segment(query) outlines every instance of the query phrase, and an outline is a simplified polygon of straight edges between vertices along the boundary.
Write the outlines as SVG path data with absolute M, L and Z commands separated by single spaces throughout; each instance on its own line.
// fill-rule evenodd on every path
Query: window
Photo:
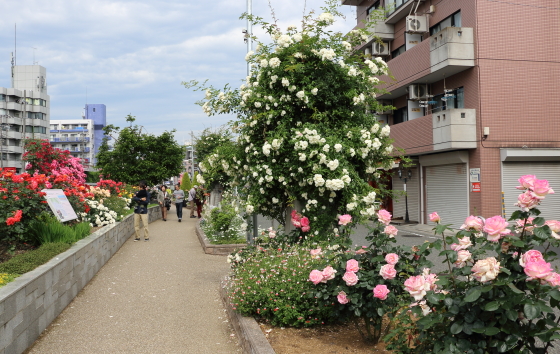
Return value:
M 449 90 L 446 97 L 444 94 L 434 95 L 433 101 L 437 102 L 432 106 L 432 113 L 434 113 L 450 109 L 459 108 L 464 108 L 464 89 L 465 88 L 461 87 L 453 90 Z
M 0 94 L 0 102 L 6 101 L 6 95 L 2 94 Z
M 33 133 L 33 127 L 31 126 L 27 126 L 29 125 L 25 126 L 25 132 L 28 133 Z
M 93 112 L 95 112 L 95 108 L 93 108 Z
M 406 49 L 405 45 L 402 45 L 402 46 L 391 52 L 391 54 L 392 58 L 396 58 L 398 56 L 402 54 L 406 51 Z
M 393 125 L 408 121 L 408 106 L 405 106 L 401 108 L 395 110 L 393 116 Z
M 433 35 L 448 27 L 460 27 L 462 26 L 461 19 L 461 12 L 459 11 L 449 16 L 435 25 L 430 28 L 430 35 Z
M 392 14 L 393 13 L 399 8 L 411 0 L 386 0 L 385 3 L 385 8 L 388 12 L 388 14 Z
M 369 7 L 366 11 L 366 14 L 369 18 L 369 16 L 372 12 L 380 9 L 380 1 L 377 1 L 376 3 Z

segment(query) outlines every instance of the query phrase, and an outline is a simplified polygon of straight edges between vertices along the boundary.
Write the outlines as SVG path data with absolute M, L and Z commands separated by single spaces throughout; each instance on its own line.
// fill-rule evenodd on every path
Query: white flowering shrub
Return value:
M 89 222 L 91 227 L 99 227 L 107 225 L 112 224 L 122 219 L 123 215 L 119 215 L 116 211 L 112 210 L 101 202 L 96 200 L 86 199 L 86 202 L 90 209 L 89 213 L 80 213 L 79 216 L 81 222 Z M 124 206 L 126 202 L 123 198 L 118 198 L 122 200 L 123 210 L 127 206 Z
M 237 147 L 224 154 L 216 153 L 202 163 L 206 167 L 218 165 L 230 176 L 244 197 L 245 211 L 271 217 L 286 225 L 288 208 L 301 206 L 298 211 L 310 221 L 308 235 L 325 238 L 332 234 L 337 215 L 350 212 L 358 218 L 372 218 L 375 214 L 374 202 L 377 192 L 367 182 L 379 180 L 378 169 L 390 168 L 394 159 L 389 127 L 380 125 L 373 114 L 380 106 L 375 97 L 379 80 L 377 76 L 387 73 L 387 64 L 379 58 L 374 59 L 352 50 L 369 37 L 367 29 L 353 31 L 347 35 L 327 30 L 339 14 L 335 0 L 328 1 L 323 13 L 315 19 L 312 13 L 304 17 L 302 28 L 291 26 L 283 32 L 274 24 L 270 24 L 257 17 L 245 15 L 253 24 L 262 26 L 271 36 L 271 43 L 259 42 L 255 52 L 249 52 L 246 58 L 254 69 L 238 90 L 218 90 L 211 87 L 201 87 L 195 81 L 185 85 L 206 91 L 205 100 L 199 102 L 208 115 L 235 112 L 239 118 L 231 127 L 238 134 Z
M 244 243 L 246 237 L 247 225 L 241 216 L 237 202 L 234 197 L 226 192 L 219 206 L 213 207 L 205 208 L 204 217 L 201 227 L 209 241 L 214 244 L 223 244 Z

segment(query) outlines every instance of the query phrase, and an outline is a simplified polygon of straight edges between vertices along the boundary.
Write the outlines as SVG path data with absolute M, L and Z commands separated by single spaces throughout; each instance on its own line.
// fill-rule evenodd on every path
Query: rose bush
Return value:
M 449 271 L 438 276 L 435 289 L 423 285 L 419 276 L 410 277 L 405 283 L 405 287 L 415 301 L 425 301 L 425 308 L 415 306 L 409 311 L 403 311 L 399 319 L 401 325 L 387 338 L 388 348 L 404 353 L 546 353 L 553 340 L 560 338 L 558 333 L 560 317 L 556 314 L 560 307 L 560 275 L 554 271 L 550 263 L 557 256 L 551 249 L 560 246 L 560 241 L 552 234 L 558 220 L 545 220 L 539 216 L 538 204 L 549 194 L 554 193 L 546 180 L 539 180 L 533 175 L 521 176 L 519 189 L 524 191 L 520 196 L 517 204 L 521 210 L 514 212 L 508 222 L 499 215 L 485 219 L 475 216 L 469 216 L 456 236 L 445 236 L 448 226 L 439 224 L 435 227 L 436 234 L 442 238 L 432 244 L 446 260 Z
M 317 17 L 306 15 L 301 28 L 290 26 L 284 33 L 274 24 L 267 23 L 255 16 L 243 15 L 255 25 L 261 26 L 271 37 L 272 43 L 268 44 L 251 37 L 258 45 L 256 51 L 248 53 L 246 58 L 253 70 L 239 89 L 220 90 L 193 82 L 185 85 L 206 91 L 206 98 L 199 103 L 207 114 L 236 113 L 238 118 L 230 128 L 238 134 L 237 146 L 222 154 L 216 153 L 203 162 L 203 168 L 219 166 L 240 189 L 247 212 L 260 214 L 276 219 L 284 226 L 288 223 L 290 208 L 294 208 L 308 219 L 312 231 L 304 236 L 324 240 L 332 235 L 337 222 L 337 215 L 352 214 L 356 221 L 372 218 L 376 214 L 374 205 L 377 194 L 383 192 L 382 185 L 375 191 L 367 182 L 380 179 L 378 169 L 390 168 L 394 160 L 389 127 L 380 125 L 373 114 L 380 106 L 375 97 L 379 76 L 387 73 L 387 64 L 379 58 L 374 59 L 352 49 L 368 39 L 371 34 L 368 27 L 352 31 L 347 35 L 327 30 L 339 13 L 336 0 L 328 0 L 323 14 Z

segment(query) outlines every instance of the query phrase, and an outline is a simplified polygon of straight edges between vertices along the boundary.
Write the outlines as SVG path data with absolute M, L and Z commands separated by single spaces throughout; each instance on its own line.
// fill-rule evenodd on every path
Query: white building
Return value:
M 81 159 L 83 165 L 85 170 L 92 170 L 95 147 L 94 146 L 95 137 L 93 120 L 89 119 L 71 119 L 69 120 L 50 120 L 50 135 L 49 139 L 52 146 L 59 149 L 70 151 L 71 155 Z
M 0 168 L 10 168 L 19 173 L 23 170 L 22 158 L 24 139 L 48 139 L 48 131 L 50 116 L 50 98 L 47 93 L 46 74 L 46 68 L 39 65 L 21 65 L 12 67 L 11 88 L 0 87 Z

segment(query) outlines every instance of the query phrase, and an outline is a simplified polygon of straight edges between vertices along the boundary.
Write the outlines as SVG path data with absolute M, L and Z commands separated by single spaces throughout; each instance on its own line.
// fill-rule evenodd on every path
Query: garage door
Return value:
M 523 192 L 514 188 L 519 185 L 518 180 L 520 176 L 527 175 L 534 175 L 539 179 L 544 179 L 548 180 L 551 187 L 555 192 L 555 194 L 551 194 L 546 197 L 538 208 L 541 212 L 540 216 L 548 220 L 560 220 L 560 163 L 556 162 L 505 162 L 501 165 L 503 169 L 502 190 L 504 192 L 505 214 L 506 220 L 510 217 L 512 212 L 520 209 L 514 205 L 517 201 L 518 195 Z
M 469 216 L 468 199 L 468 179 L 466 169 L 466 164 L 449 164 L 451 165 L 433 166 L 426 167 L 426 195 L 427 213 L 438 212 L 444 224 L 452 224 L 451 227 L 458 228 L 462 225 L 465 219 Z M 428 219 L 428 224 L 432 224 Z

